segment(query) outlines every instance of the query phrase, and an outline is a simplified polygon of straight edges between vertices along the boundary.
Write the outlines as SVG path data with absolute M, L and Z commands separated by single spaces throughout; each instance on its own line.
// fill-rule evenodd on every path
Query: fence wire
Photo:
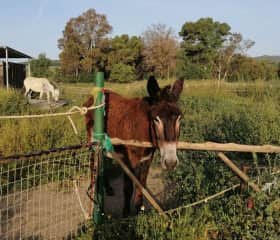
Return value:
M 0 240 L 6 240 L 29 239 L 71 239 L 76 236 L 83 227 L 85 220 L 84 208 L 87 212 L 90 208 L 90 201 L 86 194 L 90 179 L 90 161 L 91 147 L 79 146 L 72 147 L 22 156 L 15 156 L 0 158 Z

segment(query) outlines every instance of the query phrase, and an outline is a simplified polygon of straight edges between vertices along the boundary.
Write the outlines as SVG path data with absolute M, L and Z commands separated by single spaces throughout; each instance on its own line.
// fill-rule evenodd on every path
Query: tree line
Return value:
M 62 81 L 92 81 L 94 74 L 98 71 L 103 71 L 107 80 L 113 82 L 129 82 L 142 79 L 152 73 L 160 78 L 177 77 L 187 79 L 217 79 L 221 81 L 253 81 L 257 79 L 279 79 L 280 65 L 264 61 L 260 61 L 246 55 L 247 51 L 255 44 L 252 40 L 244 39 L 241 33 L 232 33 L 229 24 L 215 21 L 211 18 L 202 18 L 194 22 L 185 22 L 182 26 L 178 38 L 173 29 L 163 24 L 155 24 L 148 27 L 141 36 L 131 36 L 124 34 L 111 37 L 112 28 L 105 15 L 97 13 L 95 9 L 89 9 L 78 17 L 72 18 L 67 22 L 63 31 L 63 35 L 58 41 L 58 46 L 61 51 L 59 55 L 59 68 L 55 68 L 55 72 L 48 69 L 52 62 L 43 54 L 31 62 L 32 73 L 36 75 L 51 75 Z

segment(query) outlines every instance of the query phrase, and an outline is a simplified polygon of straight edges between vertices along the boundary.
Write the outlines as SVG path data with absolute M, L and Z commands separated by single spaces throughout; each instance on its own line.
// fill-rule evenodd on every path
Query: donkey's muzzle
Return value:
M 167 170 L 171 170 L 175 168 L 178 164 L 179 163 L 176 151 L 176 142 L 166 142 L 168 143 L 164 143 L 160 146 L 161 160 L 161 164 L 163 169 Z

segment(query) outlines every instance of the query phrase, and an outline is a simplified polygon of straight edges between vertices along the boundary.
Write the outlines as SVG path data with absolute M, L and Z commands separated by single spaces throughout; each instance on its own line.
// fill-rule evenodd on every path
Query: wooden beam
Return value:
M 266 145 L 247 145 L 231 143 L 224 143 L 226 144 L 221 143 L 209 142 L 201 143 L 179 142 L 177 144 L 177 149 L 188 150 L 197 150 L 208 151 L 239 152 L 245 152 L 266 153 L 280 153 L 280 146 Z M 151 142 L 146 142 L 134 140 L 124 140 L 117 138 L 111 138 L 111 141 L 113 145 L 126 145 L 138 147 L 143 147 L 147 148 L 154 147 Z
M 228 166 L 245 182 L 250 186 L 257 192 L 259 192 L 261 191 L 257 184 L 254 183 L 250 181 L 250 178 L 242 171 L 228 158 L 222 153 L 218 153 L 219 158 Z
M 124 171 L 133 182 L 141 191 L 145 197 L 153 207 L 157 210 L 160 215 L 167 216 L 162 209 L 158 204 L 153 198 L 150 194 L 143 186 L 130 170 L 122 160 L 119 156 L 119 155 L 113 152 L 106 152 L 105 156 L 106 156 L 113 159 L 117 161 Z

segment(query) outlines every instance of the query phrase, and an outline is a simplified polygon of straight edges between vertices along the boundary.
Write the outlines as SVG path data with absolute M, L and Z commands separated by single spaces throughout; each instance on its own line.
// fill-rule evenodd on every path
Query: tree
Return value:
M 151 25 L 143 34 L 144 46 L 144 51 L 143 53 L 147 71 L 152 71 L 160 77 L 169 77 L 170 73 L 174 73 L 176 66 L 176 55 L 178 43 L 172 29 L 163 24 L 159 24 L 155 25 Z
M 260 61 L 250 57 L 239 54 L 235 54 L 237 55 L 234 55 L 230 64 L 229 69 L 228 79 L 231 81 L 254 81 L 258 79 L 266 80 L 270 80 L 277 79 L 277 69 L 276 65 L 265 61 Z
M 65 28 L 63 32 L 63 37 L 58 40 L 58 46 L 62 51 L 59 56 L 61 61 L 61 67 L 64 72 L 69 74 L 73 74 L 77 77 L 81 70 L 89 72 L 95 71 L 96 69 L 103 70 L 105 66 L 104 61 L 104 52 L 108 46 L 108 41 L 105 36 L 111 32 L 112 28 L 109 24 L 105 15 L 99 14 L 93 9 L 90 9 L 81 15 L 75 18 L 71 18 L 67 23 Z
M 110 76 L 110 80 L 117 81 L 127 81 L 122 78 L 116 78 L 117 75 L 120 76 L 120 74 L 112 74 L 114 68 L 114 72 L 118 71 L 118 72 L 123 70 L 126 72 L 129 68 L 129 72 L 134 73 L 129 76 L 134 76 L 134 80 L 141 78 L 143 57 L 142 55 L 143 47 L 143 42 L 140 37 L 134 36 L 130 37 L 124 33 L 123 35 L 114 37 L 110 43 L 110 50 L 108 54 L 107 65 L 106 69 Z M 125 77 L 125 73 L 121 75 Z
M 135 80 L 136 78 L 135 69 L 133 66 L 120 63 L 115 63 L 117 64 L 114 64 L 111 70 L 110 78 L 111 80 L 112 81 L 124 83 L 131 82 Z
M 30 64 L 31 72 L 32 76 L 37 77 L 48 77 L 50 73 L 49 71 L 49 67 L 51 63 L 51 60 L 47 58 L 45 53 L 40 53 L 42 54 L 39 54 L 37 59 L 35 59 L 31 60 Z
M 215 60 L 217 77 L 218 81 L 223 80 L 225 80 L 227 76 L 229 68 L 229 65 L 232 60 L 233 56 L 236 54 L 243 54 L 254 45 L 253 41 L 248 39 L 244 41 L 242 34 L 240 33 L 233 33 L 229 35 L 227 39 L 224 43 L 222 47 L 218 50 L 217 55 Z
M 230 26 L 226 23 L 222 23 L 215 21 L 211 18 L 202 18 L 195 22 L 187 22 L 183 25 L 179 35 L 183 38 L 183 42 L 181 44 L 182 55 L 181 59 L 185 65 L 185 69 L 187 70 L 188 66 L 196 65 L 199 73 L 203 75 L 202 78 L 207 78 L 212 77 L 212 72 L 214 64 L 214 60 L 217 52 L 221 47 L 226 39 L 226 38 L 230 33 Z M 190 76 L 184 76 L 188 78 Z

